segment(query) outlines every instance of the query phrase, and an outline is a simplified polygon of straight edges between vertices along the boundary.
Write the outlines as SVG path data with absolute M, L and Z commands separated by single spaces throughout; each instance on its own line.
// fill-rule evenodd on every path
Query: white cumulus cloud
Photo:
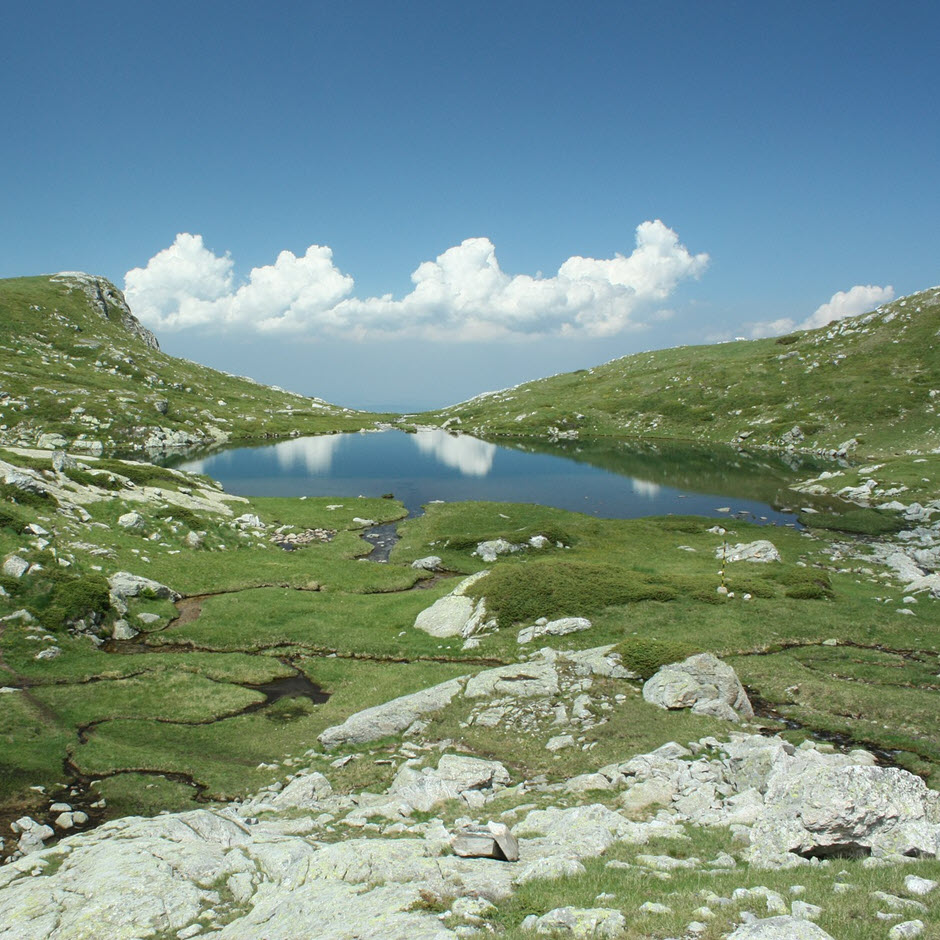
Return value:
M 893 286 L 857 285 L 846 291 L 837 291 L 828 301 L 817 308 L 814 313 L 800 323 L 791 318 L 786 318 L 749 324 L 748 331 L 751 338 L 759 338 L 785 334 L 796 329 L 803 330 L 815 329 L 839 320 L 869 312 L 894 298 Z
M 179 234 L 172 246 L 156 254 L 145 267 L 127 272 L 124 289 L 133 311 L 145 322 L 158 328 L 179 329 L 209 325 L 339 335 L 358 338 L 401 335 L 450 340 L 535 334 L 608 336 L 641 325 L 660 314 L 656 308 L 684 279 L 700 276 L 709 263 L 707 254 L 691 255 L 673 230 L 658 220 L 644 222 L 636 228 L 636 247 L 629 256 L 617 254 L 609 260 L 571 256 L 552 277 L 506 274 L 500 267 L 494 246 L 488 238 L 470 238 L 418 266 L 411 277 L 414 288 L 399 300 L 390 295 L 363 298 L 353 297 L 354 280 L 336 267 L 329 247 L 311 246 L 301 258 L 284 250 L 273 265 L 252 269 L 245 283 L 235 287 L 232 258 L 213 254 L 199 235 Z
M 871 311 L 884 303 L 891 301 L 894 297 L 894 290 L 892 286 L 857 285 L 846 291 L 836 292 L 829 301 L 823 304 L 808 318 L 800 325 L 799 329 L 811 329 L 820 327 L 832 322 Z

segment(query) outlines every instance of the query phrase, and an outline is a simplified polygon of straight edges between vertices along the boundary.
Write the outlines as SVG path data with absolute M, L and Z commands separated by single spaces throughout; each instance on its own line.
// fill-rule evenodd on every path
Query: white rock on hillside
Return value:
M 181 595 L 164 584 L 148 578 L 135 575 L 125 571 L 119 571 L 109 577 L 110 597 L 112 606 L 121 613 L 127 613 L 127 598 L 149 593 L 160 599 L 168 599 L 175 602 L 180 599 Z
M 560 636 L 589 629 L 592 625 L 591 621 L 585 618 L 570 617 L 549 621 L 543 617 L 531 626 L 522 628 L 518 633 L 516 641 L 520 644 L 524 644 L 543 636 Z
M 646 701 L 666 709 L 691 708 L 693 712 L 733 721 L 753 718 L 753 710 L 745 691 L 733 669 L 712 654 L 704 653 L 690 657 L 682 662 L 661 667 L 656 674 L 645 683 L 642 694 Z
M 413 627 L 438 638 L 445 638 L 455 636 L 469 637 L 485 628 L 496 626 L 487 617 L 485 598 L 474 599 L 466 593 L 471 586 L 488 575 L 489 571 L 482 571 L 462 580 L 452 591 L 418 614 Z
M 525 546 L 512 543 L 500 538 L 500 539 L 485 541 L 478 544 L 475 550 L 471 554 L 477 556 L 486 563 L 491 563 L 496 561 L 498 555 L 513 553 L 521 550 Z
M 328 728 L 317 737 L 325 748 L 330 749 L 346 744 L 360 744 L 405 731 L 411 724 L 423 716 L 444 708 L 462 689 L 465 678 L 451 679 L 432 687 L 353 714 L 340 725 Z
M 738 543 L 732 546 L 724 544 L 716 549 L 716 558 L 721 559 L 727 563 L 733 563 L 743 561 L 758 563 L 780 562 L 781 558 L 777 549 L 769 540 L 762 539 L 747 543 Z
M 3 574 L 9 577 L 20 578 L 29 570 L 29 562 L 17 555 L 12 555 L 7 557 L 4 561 L 2 569 Z

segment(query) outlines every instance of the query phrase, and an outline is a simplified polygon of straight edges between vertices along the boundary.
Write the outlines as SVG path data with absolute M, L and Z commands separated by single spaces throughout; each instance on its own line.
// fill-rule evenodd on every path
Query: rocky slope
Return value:
M 871 313 L 777 338 L 637 353 L 588 370 L 558 375 L 474 398 L 419 418 L 479 436 L 539 437 L 559 440 L 597 436 L 675 439 L 841 453 L 875 454 L 930 452 L 940 446 L 936 417 L 940 387 L 940 357 L 936 336 L 940 327 L 940 288 L 933 288 L 890 303 Z
M 133 316 L 120 291 L 106 279 L 75 271 L 58 275 L 0 280 L 0 319 L 6 326 L 0 345 L 0 444 L 14 446 L 68 447 L 72 452 L 92 454 L 119 451 L 159 452 L 215 446 L 232 441 L 357 429 L 373 425 L 376 416 L 331 405 L 323 401 L 271 388 L 163 354 L 154 335 Z
M 326 775 L 352 761 L 371 758 L 362 745 L 389 735 L 384 713 L 430 715 L 449 706 L 455 695 L 485 710 L 506 704 L 536 713 L 559 694 L 570 702 L 598 677 L 626 683 L 631 677 L 608 647 L 568 654 L 538 655 L 527 665 L 484 671 L 437 694 L 431 689 L 355 716 L 320 737 L 347 754 L 307 752 L 309 764 L 243 802 L 226 808 L 120 820 L 22 857 L 0 871 L 0 939 L 21 940 L 219 936 L 228 940 L 283 940 L 313 933 L 322 940 L 374 937 L 427 940 L 488 935 L 594 937 L 672 936 L 847 939 L 843 924 L 874 907 L 882 925 L 871 936 L 910 937 L 940 925 L 936 876 L 940 870 L 940 801 L 912 774 L 879 766 L 864 750 L 845 755 L 807 743 L 799 748 L 780 738 L 740 733 L 675 744 L 598 768 L 585 756 L 585 773 L 554 785 L 538 779 L 514 780 L 502 763 L 459 754 L 450 741 L 427 739 L 425 722 L 410 727 L 385 760 L 398 771 L 384 793 L 335 793 Z M 904 888 L 896 893 L 857 884 L 866 873 L 898 869 Z M 726 833 L 722 849 L 702 858 L 687 848 L 694 832 Z M 596 893 L 594 905 L 558 904 L 581 882 Z M 24 845 L 42 844 L 28 819 L 18 823 Z M 513 896 L 529 892 L 525 914 Z

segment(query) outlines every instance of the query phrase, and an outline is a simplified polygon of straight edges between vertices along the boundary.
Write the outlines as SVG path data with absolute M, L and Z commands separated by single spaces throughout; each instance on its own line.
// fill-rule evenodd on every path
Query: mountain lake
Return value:
M 475 500 L 537 503 L 609 518 L 627 518 L 673 514 L 692 514 L 722 518 L 730 515 L 770 524 L 795 524 L 795 515 L 810 499 L 787 489 L 788 484 L 813 476 L 835 463 L 803 456 L 748 452 L 732 448 L 681 446 L 664 442 L 506 440 L 499 445 L 466 435 L 439 430 L 388 430 L 294 438 L 268 445 L 236 448 L 176 464 L 179 469 L 208 474 L 236 496 L 380 496 L 392 494 L 416 515 L 427 502 Z

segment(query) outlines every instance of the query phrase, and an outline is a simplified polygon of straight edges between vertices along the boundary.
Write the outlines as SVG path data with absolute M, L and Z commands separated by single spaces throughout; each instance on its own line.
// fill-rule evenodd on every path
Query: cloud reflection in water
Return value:
M 423 430 L 411 436 L 421 452 L 433 456 L 442 463 L 458 470 L 465 476 L 484 477 L 491 471 L 497 447 L 493 444 L 463 435 L 455 436 L 445 431 L 433 430 Z

